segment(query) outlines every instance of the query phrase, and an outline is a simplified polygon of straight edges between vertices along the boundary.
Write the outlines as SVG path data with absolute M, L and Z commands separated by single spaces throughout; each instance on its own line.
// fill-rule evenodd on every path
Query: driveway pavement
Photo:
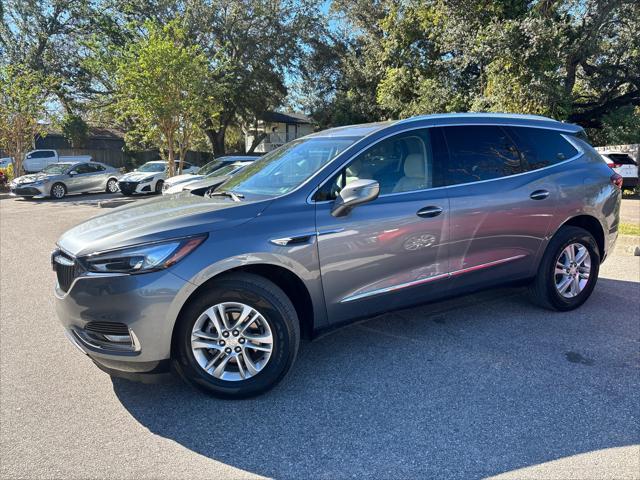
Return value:
M 54 314 L 49 254 L 57 237 L 68 227 L 103 211 L 92 204 L 18 201 L 0 199 L 0 362 L 1 478 L 257 478 L 487 478 L 640 478 L 640 259 L 620 250 L 605 263 L 592 298 L 578 311 L 562 314 L 540 310 L 528 302 L 523 288 L 503 288 L 376 317 L 304 345 L 297 363 L 283 384 L 260 398 L 242 401 L 221 401 L 192 390 L 179 381 L 150 385 L 110 379 L 67 342 Z

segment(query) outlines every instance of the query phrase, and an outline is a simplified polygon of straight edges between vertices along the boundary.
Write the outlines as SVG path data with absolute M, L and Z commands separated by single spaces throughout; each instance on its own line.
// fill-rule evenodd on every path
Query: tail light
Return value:
M 608 166 L 613 169 L 616 168 L 622 167 L 623 165 L 624 164 L 612 163 L 607 163 Z
M 611 183 L 619 189 L 622 189 L 623 182 L 623 178 L 620 174 L 614 173 L 610 178 Z

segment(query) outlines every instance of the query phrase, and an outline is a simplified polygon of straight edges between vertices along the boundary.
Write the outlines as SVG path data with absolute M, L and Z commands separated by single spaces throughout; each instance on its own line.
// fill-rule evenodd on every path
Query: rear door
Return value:
M 340 170 L 320 190 L 316 196 L 316 222 L 320 268 L 328 315 L 332 322 L 338 322 L 422 302 L 446 290 L 448 268 L 447 257 L 449 221 L 449 201 L 442 185 L 439 162 L 445 145 L 441 138 L 432 139 L 427 128 L 397 135 L 373 145 Z M 382 190 L 378 199 L 356 207 L 346 216 L 336 218 L 330 214 L 336 194 L 346 184 L 359 179 L 372 179 L 378 181 Z
M 535 271 L 537 256 L 548 234 L 559 198 L 558 179 L 551 167 L 578 155 L 578 151 L 555 131 L 525 127 L 469 126 L 443 127 L 450 155 L 446 175 L 451 203 L 450 262 L 453 288 L 496 283 L 532 276 Z

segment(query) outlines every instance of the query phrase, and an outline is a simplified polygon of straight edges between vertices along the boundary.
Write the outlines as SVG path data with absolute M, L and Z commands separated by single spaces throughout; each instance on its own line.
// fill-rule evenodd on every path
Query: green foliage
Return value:
M 144 23 L 145 35 L 123 48 L 116 61 L 115 85 L 117 90 L 115 108 L 123 121 L 129 122 L 130 128 L 127 134 L 127 140 L 139 143 L 150 143 L 167 152 L 170 177 L 175 171 L 174 159 L 177 151 L 182 162 L 196 130 L 203 120 L 201 105 L 208 103 L 207 82 L 207 60 L 199 48 L 185 43 L 185 32 L 176 20 L 163 27 L 149 21 Z
M 86 122 L 79 115 L 67 114 L 63 118 L 60 126 L 64 136 L 69 142 L 73 148 L 84 148 L 88 139 L 89 128 Z
M 359 119 L 358 110 L 366 107 L 368 121 L 438 112 L 465 111 L 499 111 L 542 114 L 577 123 L 597 132 L 601 140 L 611 142 L 624 138 L 637 141 L 637 121 L 634 106 L 640 105 L 640 38 L 637 27 L 640 16 L 640 2 L 628 0 L 503 1 L 441 0 L 334 0 L 333 8 L 348 34 L 332 35 L 310 55 L 305 94 L 300 101 L 323 125 Z M 355 106 L 348 99 L 356 99 Z
M 46 126 L 44 122 L 47 118 L 48 113 L 45 106 L 53 81 L 48 77 L 23 65 L 0 65 L 0 148 L 7 155 L 14 158 L 16 173 L 21 171 L 24 154 L 33 147 L 34 140 L 37 135 L 44 136 L 46 132 Z

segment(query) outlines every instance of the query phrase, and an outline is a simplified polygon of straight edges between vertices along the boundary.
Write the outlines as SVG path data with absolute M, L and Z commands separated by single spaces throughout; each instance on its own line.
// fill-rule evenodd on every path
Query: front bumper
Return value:
M 64 327 L 68 338 L 75 346 L 88 356 L 102 369 L 110 373 L 123 372 L 127 374 L 166 372 L 171 350 L 171 340 L 175 321 L 182 306 L 195 286 L 166 270 L 151 273 L 135 275 L 98 275 L 81 276 L 73 280 L 66 293 L 57 282 L 55 290 L 57 316 Z
M 38 198 L 44 198 L 48 196 L 48 189 L 46 184 L 35 186 L 31 184 L 23 184 L 19 185 L 10 186 L 10 194 L 13 196 L 29 197 Z
M 144 193 L 151 193 L 152 189 L 151 188 L 153 181 L 146 182 L 128 181 L 119 181 L 118 186 L 120 190 L 123 194 L 128 195 Z

